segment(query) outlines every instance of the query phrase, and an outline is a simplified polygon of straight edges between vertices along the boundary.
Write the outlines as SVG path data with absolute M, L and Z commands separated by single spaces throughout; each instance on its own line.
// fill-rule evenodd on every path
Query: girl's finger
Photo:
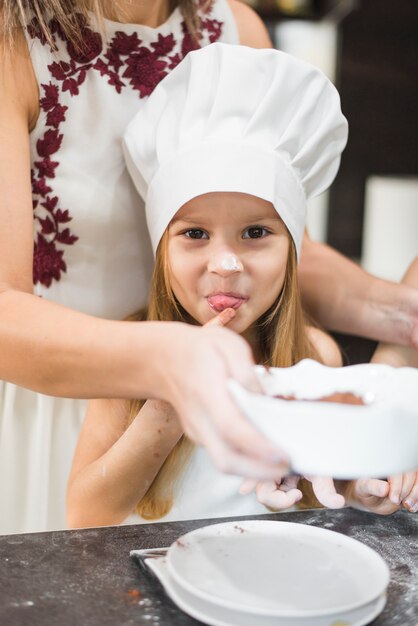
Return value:
M 401 501 L 401 497 L 403 480 L 403 475 L 396 475 L 398 476 L 393 476 L 388 479 L 389 487 L 389 498 L 392 503 L 396 505 L 400 505 Z
M 231 308 L 227 308 L 222 311 L 205 324 L 205 327 L 223 326 L 227 326 L 232 320 L 236 315 L 236 311 Z
M 345 504 L 345 498 L 336 492 L 334 481 L 328 477 L 310 477 L 309 479 L 312 483 L 312 487 L 316 497 L 326 508 L 342 508 Z
M 256 490 L 257 498 L 261 504 L 273 509 L 286 509 L 291 507 L 303 497 L 303 495 L 301 491 L 297 489 L 293 489 L 289 491 L 285 492 L 280 489 L 274 481 L 264 481 L 258 483 Z
M 389 485 L 387 481 L 376 479 L 360 479 L 356 481 L 356 485 L 355 492 L 358 497 L 363 498 L 380 498 L 382 499 L 388 496 L 389 490 Z
M 417 513 L 418 511 L 418 477 L 417 475 L 417 480 L 414 485 L 407 497 L 404 501 L 404 505 L 409 511 L 413 513 Z
M 416 481 L 416 472 L 415 471 L 411 472 L 407 472 L 402 475 L 402 483 L 400 495 L 400 502 L 403 502 L 404 499 L 407 498 L 414 485 Z M 391 483 L 391 477 L 388 482 Z

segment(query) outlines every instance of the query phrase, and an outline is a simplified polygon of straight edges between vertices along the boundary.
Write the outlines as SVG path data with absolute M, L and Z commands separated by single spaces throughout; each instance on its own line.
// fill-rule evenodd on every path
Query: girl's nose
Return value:
M 208 264 L 208 271 L 210 272 L 217 273 L 223 276 L 243 271 L 243 265 L 236 255 L 229 253 L 221 253 L 211 258 Z

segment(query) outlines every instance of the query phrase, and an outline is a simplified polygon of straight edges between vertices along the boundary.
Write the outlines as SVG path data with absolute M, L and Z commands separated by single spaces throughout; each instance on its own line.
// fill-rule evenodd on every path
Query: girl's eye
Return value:
M 244 240 L 245 239 L 249 238 L 250 239 L 255 239 L 265 237 L 269 232 L 268 230 L 260 226 L 255 226 L 247 228 L 243 235 Z
M 208 238 L 207 234 L 204 231 L 200 229 L 190 229 L 184 232 L 187 238 L 188 237 L 192 239 L 197 239 L 199 240 Z

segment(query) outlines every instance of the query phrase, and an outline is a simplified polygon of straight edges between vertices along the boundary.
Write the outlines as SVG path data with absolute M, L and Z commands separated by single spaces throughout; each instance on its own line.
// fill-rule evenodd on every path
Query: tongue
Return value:
M 216 295 L 208 297 L 208 302 L 211 308 L 217 312 L 220 312 L 228 308 L 237 308 L 242 302 L 242 298 L 232 297 L 234 296 L 220 295 Z

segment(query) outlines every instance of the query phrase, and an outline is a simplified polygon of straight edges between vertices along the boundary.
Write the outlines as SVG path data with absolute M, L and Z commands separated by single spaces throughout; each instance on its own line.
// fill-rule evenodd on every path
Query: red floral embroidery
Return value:
M 58 100 L 59 96 L 59 89 L 54 85 L 50 84 L 41 86 L 45 95 L 40 101 L 40 105 L 43 112 L 47 113 L 46 123 L 47 129 L 36 145 L 37 153 L 42 160 L 34 162 L 34 166 L 32 170 L 32 183 L 34 216 L 40 227 L 34 245 L 34 253 L 33 276 L 34 284 L 40 283 L 47 287 L 51 285 L 53 280 L 60 280 L 62 272 L 66 272 L 67 268 L 63 257 L 65 252 L 57 248 L 57 243 L 72 245 L 79 238 L 72 234 L 69 228 L 63 228 L 62 225 L 72 221 L 68 210 L 63 210 L 58 207 L 59 197 L 51 195 L 53 191 L 47 180 L 55 178 L 55 171 L 60 162 L 52 160 L 51 156 L 59 151 L 64 135 L 58 131 L 60 124 L 65 121 L 65 113 L 68 107 L 61 105 Z
M 203 30 L 206 30 L 209 34 L 209 43 L 215 43 L 219 39 L 222 33 L 222 22 L 215 20 L 206 19 L 202 21 L 201 26 Z
M 150 95 L 158 83 L 191 51 L 200 47 L 182 22 L 182 39 L 178 43 L 172 34 L 164 36 L 160 33 L 155 41 L 147 45 L 134 33 L 117 32 L 105 48 L 100 34 L 92 30 L 82 16 L 76 16 L 84 43 L 81 49 L 76 49 L 65 37 L 59 24 L 55 21 L 50 22 L 51 43 L 54 52 L 59 49 L 58 40 L 64 43 L 68 54 L 67 60 L 55 60 L 48 66 L 51 76 L 51 83 L 41 85 L 43 92 L 40 102 L 41 111 L 46 114 L 46 129 L 42 137 L 37 141 L 36 148 L 39 159 L 33 163 L 32 182 L 34 217 L 39 226 L 34 246 L 34 282 L 49 287 L 53 281 L 59 281 L 63 272 L 67 271 L 63 246 L 72 245 L 79 239 L 69 228 L 62 226 L 72 221 L 69 209 L 60 209 L 60 199 L 53 193 L 52 182 L 60 162 L 53 157 L 59 152 L 63 138 L 63 125 L 68 107 L 59 102 L 60 92 L 68 92 L 71 98 L 77 96 L 89 72 L 96 71 L 119 93 L 126 88 L 137 91 L 139 99 Z M 197 0 L 201 13 L 200 33 L 203 39 L 212 43 L 220 38 L 222 31 L 222 23 L 210 17 L 212 5 L 204 7 L 206 0 Z M 39 39 L 42 45 L 49 45 L 35 20 L 27 27 L 30 37 Z
M 41 235 L 39 233 L 34 246 L 34 264 L 33 268 L 34 278 L 36 275 L 36 282 L 39 282 L 49 288 L 53 280 L 59 281 L 61 277 L 61 272 L 66 270 L 66 265 L 63 259 L 64 252 L 62 250 L 58 250 L 54 244 L 54 241 L 49 242 Z
M 131 54 L 127 59 L 126 63 L 127 67 L 122 76 L 128 79 L 134 90 L 139 91 L 140 97 L 145 97 L 151 94 L 156 86 L 167 74 L 166 69 L 167 65 L 166 61 L 161 60 L 148 49 L 144 47 L 136 54 Z
M 90 62 L 98 56 L 102 51 L 103 46 L 100 34 L 84 27 L 83 34 L 83 40 L 85 43 L 81 49 L 77 51 L 71 42 L 67 42 L 67 48 L 69 55 L 75 62 L 83 64 Z

